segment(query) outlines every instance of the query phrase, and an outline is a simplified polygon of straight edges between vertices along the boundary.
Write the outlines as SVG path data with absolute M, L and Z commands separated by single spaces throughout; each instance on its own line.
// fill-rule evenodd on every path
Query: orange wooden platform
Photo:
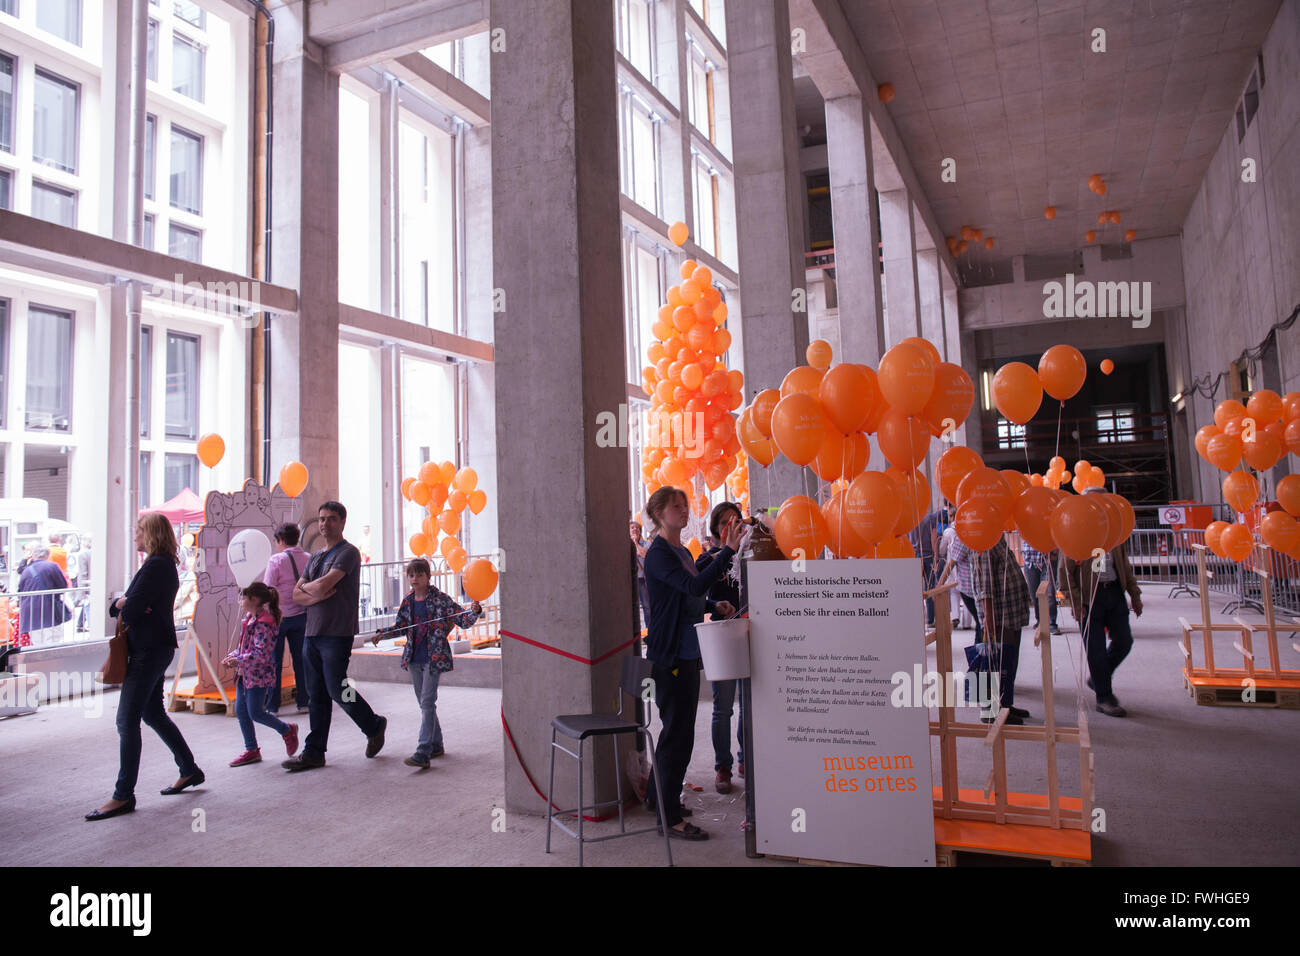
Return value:
M 1184 664 L 1183 671 L 1185 686 L 1198 705 L 1236 706 L 1294 709 L 1300 708 L 1300 671 L 1283 670 L 1283 674 L 1296 674 L 1294 678 L 1272 678 L 1249 674 L 1244 668 L 1216 668 L 1214 676 L 1201 676 L 1189 671 L 1188 666 Z M 1242 682 L 1249 679 L 1254 681 L 1254 700 L 1249 701 L 1242 699 L 1243 690 L 1248 686 Z
M 955 866 L 955 853 L 970 852 L 1048 861 L 1054 866 L 1091 865 L 1091 835 L 1087 830 L 1062 829 L 1026 824 L 998 824 L 993 822 L 951 819 L 936 816 L 934 822 L 938 866 Z M 1006 796 L 1008 805 L 1048 807 L 1047 795 L 1010 792 Z M 961 788 L 959 794 L 960 801 L 993 804 L 992 795 L 986 798 L 982 790 Z M 1082 801 L 1076 797 L 1061 796 L 1060 801 L 1061 808 L 1079 810 Z M 942 788 L 934 787 L 935 799 L 942 799 Z

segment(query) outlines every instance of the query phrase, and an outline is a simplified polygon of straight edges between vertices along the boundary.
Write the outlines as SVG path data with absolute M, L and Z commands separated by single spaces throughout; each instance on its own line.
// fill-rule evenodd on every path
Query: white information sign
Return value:
M 1160 522 L 1165 525 L 1186 524 L 1186 513 L 1184 507 L 1166 506 L 1160 509 Z
M 885 560 L 821 560 L 802 562 L 764 561 L 747 564 L 753 710 L 756 825 L 759 851 L 779 855 L 876 865 L 933 866 L 935 861 L 928 707 L 892 705 L 893 675 L 925 671 L 921 562 L 917 559 Z

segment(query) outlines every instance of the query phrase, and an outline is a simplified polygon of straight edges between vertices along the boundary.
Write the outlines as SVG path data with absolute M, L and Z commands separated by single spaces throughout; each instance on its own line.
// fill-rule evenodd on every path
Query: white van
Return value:
M 58 534 L 61 544 L 69 553 L 71 570 L 72 555 L 80 551 L 83 532 L 74 525 L 48 516 L 48 501 L 35 498 L 0 499 L 0 588 L 11 593 L 16 591 L 19 575 L 17 568 L 29 551 L 48 546 L 50 534 Z

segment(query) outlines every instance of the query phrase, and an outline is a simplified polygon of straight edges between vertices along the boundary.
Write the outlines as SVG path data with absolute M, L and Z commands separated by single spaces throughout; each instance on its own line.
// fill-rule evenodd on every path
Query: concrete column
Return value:
M 803 197 L 795 121 L 789 14 L 786 0 L 756 0 L 747 4 L 727 3 L 726 26 L 730 79 L 740 290 L 744 300 L 744 362 L 747 400 L 762 389 L 778 387 L 783 377 L 795 365 L 805 364 L 809 336 L 807 312 L 791 310 L 796 296 L 805 300 Z M 767 471 L 751 462 L 751 496 L 755 508 L 779 505 L 788 495 L 808 490 L 803 471 L 781 457 Z
M 957 288 L 948 270 L 940 265 L 939 272 L 944 340 L 941 348 L 945 361 L 958 365 L 963 365 L 962 356 L 961 335 Z M 966 427 L 963 421 L 958 427 L 955 439 L 955 444 L 965 444 Z M 979 382 L 973 380 L 976 388 L 975 404 L 977 408 L 980 401 Z
M 380 470 L 383 492 L 381 496 L 379 538 L 378 547 L 372 542 L 372 551 L 378 561 L 399 561 L 405 554 L 400 486 L 403 475 L 401 457 L 402 441 L 401 386 L 401 361 L 400 346 L 389 343 L 379 349 L 380 387 L 379 432 L 380 448 Z
M 299 315 L 273 318 L 271 335 L 272 475 L 286 461 L 304 462 L 311 478 L 304 494 L 305 515 L 312 518 L 319 503 L 338 495 L 339 418 L 338 413 L 338 171 L 339 77 L 324 67 L 320 50 L 306 38 L 306 2 L 288 0 L 274 10 L 275 22 L 273 181 L 272 235 L 273 243 L 272 282 L 299 289 Z M 361 528 L 348 528 L 354 537 Z
M 509 559 L 500 590 L 503 630 L 592 660 L 630 640 L 633 610 L 632 557 L 626 539 L 628 460 L 626 448 L 600 448 L 595 443 L 597 415 L 613 413 L 626 399 L 619 223 L 619 169 L 613 5 L 575 0 L 491 0 L 491 29 L 504 31 L 505 49 L 492 55 L 493 280 L 504 296 L 505 310 L 495 314 L 497 472 L 500 542 Z M 524 773 L 545 788 L 552 716 L 611 709 L 617 698 L 618 654 L 595 667 L 508 638 L 504 639 L 502 702 L 514 746 L 504 740 L 507 807 L 528 813 L 545 810 Z M 593 777 L 584 798 L 613 799 L 615 782 L 607 745 L 601 745 L 602 760 L 586 762 Z M 556 784 L 560 805 L 572 806 L 577 796 L 575 763 L 567 758 L 558 762 Z
M 825 103 L 829 171 L 832 207 L 841 350 L 837 360 L 877 366 L 885 348 L 883 299 L 878 261 L 879 224 L 875 211 L 870 116 L 860 96 L 846 96 L 829 100 Z
M 491 128 L 465 129 L 464 220 L 466 302 L 465 331 L 470 338 L 491 342 L 494 334 L 493 289 L 493 209 L 491 153 Z M 483 511 L 470 519 L 471 546 L 474 553 L 486 553 L 498 548 L 498 498 L 497 443 L 494 365 L 482 363 L 468 363 L 464 368 L 468 389 L 467 405 L 468 423 L 467 464 L 477 472 L 479 487 L 486 491 L 487 503 Z
M 917 249 L 918 298 L 920 303 L 919 323 L 922 337 L 934 344 L 942 357 L 944 349 L 944 335 L 940 278 L 941 268 L 938 257 L 938 250 L 932 247 Z M 930 442 L 925 463 L 926 475 L 932 487 L 932 494 L 937 494 L 937 486 L 933 479 L 935 462 L 948 446 L 941 442 Z M 925 237 L 918 235 L 918 242 L 925 242 Z
M 400 300 L 400 214 L 399 203 L 400 189 L 399 166 L 400 162 L 398 92 L 396 80 L 389 80 L 379 97 L 377 106 L 379 123 L 379 179 L 380 185 L 379 208 L 379 267 L 380 311 L 385 315 L 396 316 Z
M 913 205 L 906 188 L 879 193 L 881 238 L 883 250 L 886 296 L 886 348 L 908 337 L 921 335 L 919 287 L 917 275 L 915 226 L 912 213 Z

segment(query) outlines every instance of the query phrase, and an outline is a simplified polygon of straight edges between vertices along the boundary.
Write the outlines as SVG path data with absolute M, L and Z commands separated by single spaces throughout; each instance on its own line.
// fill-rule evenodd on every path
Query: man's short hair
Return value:
M 300 539 L 300 532 L 297 526 L 292 523 L 285 523 L 278 526 L 274 533 L 274 538 L 279 541 L 290 547 L 296 546 Z
M 35 561 L 40 561 L 49 560 L 50 552 L 48 548 L 41 547 L 36 549 L 32 552 L 32 559 Z
M 319 506 L 318 511 L 329 511 L 338 516 L 344 522 L 346 522 L 347 514 L 345 506 L 341 503 L 335 500 L 331 500 L 323 503 Z
M 431 567 L 428 561 L 423 558 L 414 558 L 405 566 L 405 574 L 408 575 L 423 573 L 427 576 L 431 576 Z
M 49 535 L 49 543 L 55 545 L 59 545 L 61 542 L 61 538 L 59 533 L 55 532 L 51 532 Z

